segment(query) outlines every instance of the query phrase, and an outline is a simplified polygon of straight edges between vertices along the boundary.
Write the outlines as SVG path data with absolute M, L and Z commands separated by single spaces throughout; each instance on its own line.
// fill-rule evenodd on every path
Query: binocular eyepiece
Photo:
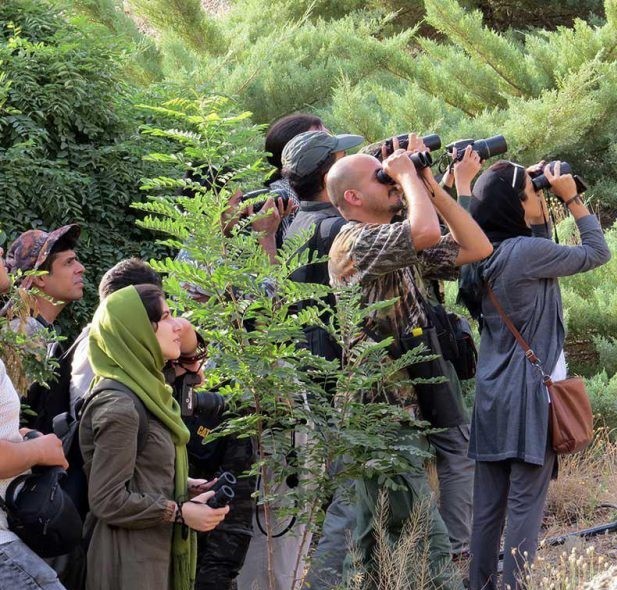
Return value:
M 207 505 L 213 508 L 220 508 L 229 504 L 235 497 L 234 487 L 237 483 L 236 477 L 230 472 L 225 472 L 218 476 L 216 483 L 210 488 L 210 491 L 214 491 L 215 495 L 207 501 Z
M 433 162 L 430 152 L 426 151 L 427 152 L 420 152 L 407 154 L 417 171 L 431 166 Z M 379 169 L 376 173 L 376 178 L 379 183 L 388 185 L 395 184 L 395 182 L 383 169 Z
M 235 495 L 234 490 L 229 486 L 223 485 L 216 491 L 215 495 L 206 502 L 207 505 L 212 508 L 221 508 L 227 505 L 234 499 Z

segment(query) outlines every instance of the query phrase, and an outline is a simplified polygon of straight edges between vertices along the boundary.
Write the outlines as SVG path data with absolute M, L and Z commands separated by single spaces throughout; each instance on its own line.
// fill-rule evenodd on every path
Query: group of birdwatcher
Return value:
M 379 588 L 375 513 L 385 492 L 389 513 L 381 533 L 394 546 L 415 510 L 426 510 L 427 533 L 420 542 L 435 589 L 522 589 L 536 553 L 549 481 L 558 475 L 558 454 L 581 449 L 589 435 L 584 389 L 575 393 L 581 416 L 559 416 L 559 397 L 580 384 L 567 380 L 564 319 L 558 278 L 595 269 L 609 260 L 610 253 L 599 222 L 584 203 L 585 184 L 564 161 L 526 166 L 502 159 L 487 166 L 485 161 L 507 151 L 504 137 L 450 143 L 439 161 L 443 174 L 434 176 L 434 152 L 442 146 L 439 136 L 404 135 L 364 147 L 362 136 L 332 134 L 317 116 L 299 113 L 275 121 L 266 132 L 265 147 L 274 170 L 263 189 L 263 202 L 250 228 L 275 266 L 280 245 L 304 233 L 313 262 L 295 271 L 291 280 L 340 287 L 360 285 L 363 305 L 394 299 L 392 306 L 373 310 L 362 327 L 362 340 L 392 339 L 387 362 L 422 344 L 436 355 L 433 360 L 408 366 L 390 387 L 355 392 L 360 402 L 396 404 L 409 417 L 394 424 L 407 468 L 393 478 L 397 489 L 385 488 L 376 475 L 343 482 L 328 502 L 321 533 L 315 540 L 299 521 L 281 535 L 266 536 L 257 524 L 266 515 L 254 498 L 260 480 L 246 474 L 255 460 L 255 441 L 230 435 L 208 443 L 207 434 L 227 419 L 224 395 L 199 391 L 207 366 L 207 348 L 198 326 L 170 311 L 161 278 L 146 261 L 127 257 L 108 270 L 99 282 L 99 306 L 73 342 L 51 339 L 46 354 L 57 361 L 56 376 L 47 383 L 32 382 L 17 392 L 7 371 L 8 359 L 0 359 L 0 587 L 82 590 L 297 590 L 323 590 L 345 586 L 361 574 L 363 588 Z M 66 307 L 82 298 L 87 264 L 78 258 L 81 226 L 72 224 L 49 230 L 27 229 L 0 254 L 0 293 L 16 282 L 28 294 L 29 313 L 12 316 L 10 304 L 3 307 L 10 328 L 37 340 L 58 332 L 58 319 Z M 575 221 L 581 236 L 578 246 L 554 243 L 545 192 L 550 192 Z M 334 362 L 344 362 L 340 346 L 323 328 L 311 325 L 296 345 Z M 481 333 L 478 351 L 469 321 L 445 308 L 443 281 L 458 281 L 459 295 Z M 227 232 L 247 207 L 239 191 L 231 198 L 222 231 Z M 429 484 L 426 455 L 417 449 L 434 454 L 438 478 L 438 503 Z M 476 377 L 474 409 L 465 406 L 460 382 Z M 195 389 L 196 411 L 186 412 L 180 405 L 188 383 Z M 564 442 L 561 419 L 584 432 Z M 191 178 L 217 191 L 217 182 L 193 170 Z M 208 298 L 198 285 L 185 286 L 199 303 Z M 300 482 L 289 479 L 276 487 L 280 497 Z M 333 476 L 344 469 L 345 456 L 326 467 Z M 427 420 L 433 428 L 428 436 L 417 429 L 417 420 Z M 410 379 L 444 377 L 438 383 L 410 383 Z M 23 401 L 35 412 L 20 417 L 20 408 Z M 180 258 L 191 261 L 189 249 L 177 253 Z M 338 305 L 333 294 L 320 304 Z M 334 406 L 337 390 L 329 383 Z

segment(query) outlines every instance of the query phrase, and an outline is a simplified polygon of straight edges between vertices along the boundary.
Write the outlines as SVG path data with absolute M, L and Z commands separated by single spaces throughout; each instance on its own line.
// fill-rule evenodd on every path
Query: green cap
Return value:
M 292 174 L 298 177 L 306 177 L 314 173 L 326 160 L 333 153 L 346 150 L 360 145 L 364 140 L 363 136 L 345 134 L 341 135 L 331 135 L 323 131 L 308 131 L 300 134 L 291 139 L 285 146 L 282 153 L 282 167 L 284 175 Z

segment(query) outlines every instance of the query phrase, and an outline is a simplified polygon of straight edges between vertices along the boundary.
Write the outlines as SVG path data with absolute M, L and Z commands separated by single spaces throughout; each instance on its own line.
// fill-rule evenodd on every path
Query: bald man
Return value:
M 438 185 L 429 168 L 417 173 L 407 151 L 398 150 L 382 163 L 374 157 L 362 154 L 344 157 L 334 164 L 327 178 L 327 191 L 332 202 L 348 222 L 340 231 L 330 250 L 329 273 L 333 287 L 360 283 L 366 304 L 397 298 L 393 307 L 373 313 L 367 320 L 367 333 L 379 340 L 392 335 L 396 341 L 415 332 L 428 333 L 431 324 L 427 310 L 424 279 L 456 279 L 458 266 L 485 258 L 493 251 L 491 244 L 469 214 Z M 407 455 L 410 470 L 396 477 L 401 490 L 387 492 L 390 502 L 389 539 L 396 541 L 418 500 L 431 498 L 423 461 L 411 447 Z M 381 489 L 376 478 L 356 481 L 357 498 L 355 540 L 365 566 L 370 570 L 374 565 L 373 552 L 375 543 L 372 522 Z M 429 561 L 435 585 L 445 588 L 460 588 L 461 584 L 451 567 L 451 547 L 446 528 L 433 502 L 429 505 Z M 361 393 L 364 403 L 385 402 L 402 406 L 414 417 L 423 419 L 420 407 L 426 408 L 412 387 L 401 387 L 386 395 L 370 391 Z M 427 438 L 419 435 L 414 427 L 400 425 L 400 441 L 407 441 L 408 446 L 428 450 Z M 464 409 L 447 408 L 449 428 L 467 420 Z M 471 168 L 475 157 L 469 150 L 463 159 L 463 168 Z M 438 216 L 448 225 L 450 233 L 442 237 Z M 459 192 L 472 193 L 469 175 L 469 186 L 460 185 Z M 409 377 L 401 374 L 401 382 Z

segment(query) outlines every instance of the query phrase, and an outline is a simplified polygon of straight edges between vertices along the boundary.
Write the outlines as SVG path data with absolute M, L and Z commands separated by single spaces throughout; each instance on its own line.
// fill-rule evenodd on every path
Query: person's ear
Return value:
M 40 275 L 32 277 L 32 286 L 33 286 L 43 291 L 46 284 L 46 280 L 45 280 L 48 275 L 48 273 L 44 275 Z
M 362 206 L 362 201 L 360 195 L 358 191 L 351 189 L 347 189 L 344 193 L 343 197 L 346 202 L 353 206 Z

